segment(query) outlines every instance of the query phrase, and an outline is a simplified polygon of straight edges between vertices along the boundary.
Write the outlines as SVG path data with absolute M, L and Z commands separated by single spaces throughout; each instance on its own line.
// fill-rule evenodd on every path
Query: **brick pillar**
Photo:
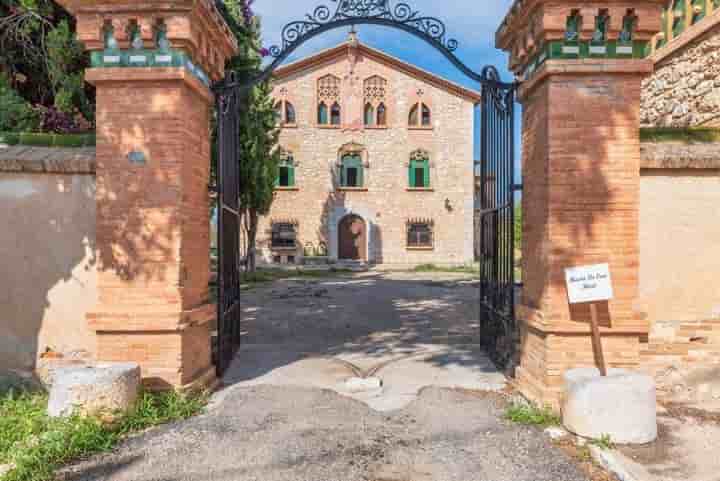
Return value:
M 208 187 L 210 156 L 210 119 L 213 97 L 209 88 L 210 81 L 222 78 L 225 61 L 237 48 L 233 38 L 211 1 L 153 1 L 118 4 L 112 1 L 69 0 L 62 2 L 77 17 L 79 38 L 92 55 L 92 67 L 86 71 L 86 80 L 97 87 L 97 258 L 99 305 L 88 317 L 89 328 L 97 333 L 97 360 L 139 362 L 145 383 L 154 389 L 196 387 L 211 384 L 216 379 L 211 361 L 209 324 L 216 310 L 209 300 L 209 222 Z
M 609 262 L 616 298 L 599 306 L 603 346 L 607 363 L 613 367 L 636 367 L 639 362 L 639 340 L 648 333 L 648 325 L 638 303 L 639 242 L 638 235 L 639 173 L 639 118 L 641 79 L 653 71 L 652 62 L 646 58 L 649 38 L 661 29 L 661 10 L 664 0 L 645 0 L 621 2 L 584 2 L 565 0 L 529 0 L 517 2 L 497 33 L 497 45 L 510 53 L 510 67 L 522 82 L 518 97 L 523 106 L 523 267 L 524 287 L 517 311 L 521 327 L 521 356 L 516 375 L 521 392 L 536 401 L 557 407 L 562 394 L 562 373 L 569 368 L 594 365 L 590 334 L 588 304 L 568 304 L 564 268 Z M 606 28 L 596 28 L 605 22 Z

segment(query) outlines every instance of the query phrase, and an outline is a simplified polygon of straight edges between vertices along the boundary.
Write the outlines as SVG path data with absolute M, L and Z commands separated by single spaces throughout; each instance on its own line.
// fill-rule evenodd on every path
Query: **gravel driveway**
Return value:
M 357 481 L 586 481 L 576 464 L 557 448 L 538 429 L 509 424 L 502 416 L 505 406 L 505 379 L 477 348 L 478 322 L 477 285 L 464 276 L 369 273 L 347 277 L 279 282 L 242 293 L 244 345 L 225 379 L 226 387 L 214 396 L 207 413 L 185 422 L 156 429 L 126 442 L 117 452 L 92 459 L 65 470 L 59 478 L 65 481 Z M 384 381 L 383 388 L 371 393 L 344 393 L 343 382 L 351 376 L 376 376 Z

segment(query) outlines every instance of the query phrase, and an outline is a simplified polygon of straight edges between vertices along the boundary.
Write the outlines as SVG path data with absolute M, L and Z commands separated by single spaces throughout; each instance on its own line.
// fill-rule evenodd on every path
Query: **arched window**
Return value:
M 365 107 L 365 125 L 368 126 L 374 126 L 376 122 L 375 121 L 375 110 L 373 106 L 369 103 L 367 103 Z
M 426 104 L 422 103 L 422 118 L 421 120 L 422 126 L 430 126 L 431 124 L 431 112 L 429 108 Z
M 430 166 L 428 153 L 422 150 L 417 150 L 411 154 L 408 168 L 409 184 L 409 188 L 430 188 Z
M 295 165 L 293 155 L 291 152 L 283 151 L 281 155 L 281 159 L 279 164 L 278 175 L 276 182 L 277 187 L 295 187 Z
M 341 176 L 340 183 L 341 187 L 363 187 L 364 178 L 363 165 L 360 153 L 349 153 L 344 155 L 341 160 Z
M 325 125 L 327 125 L 329 120 L 328 111 L 327 105 L 323 102 L 321 102 L 318 107 L 318 124 Z
M 341 80 L 333 75 L 329 74 L 318 79 L 317 86 L 318 116 L 318 125 L 324 125 L 341 126 L 341 118 L 340 92 Z
M 331 110 L 331 125 L 338 126 L 341 124 L 341 109 L 340 104 L 336 102 L 332 105 Z
M 432 127 L 432 116 L 430 107 L 424 102 L 419 101 L 412 104 L 409 112 L 408 121 L 408 125 L 411 127 Z
M 282 101 L 278 101 L 274 106 L 275 116 L 276 123 L 281 124 L 282 124 L 283 120 L 283 116 Z
M 284 126 L 284 125 L 295 126 L 297 121 L 295 109 L 292 103 L 288 101 L 283 99 L 276 102 L 274 106 L 276 122 Z
M 285 123 L 290 124 L 295 124 L 296 122 L 296 116 L 295 109 L 292 103 L 288 101 L 285 101 Z
M 414 104 L 411 108 L 409 114 L 408 122 L 410 126 L 416 126 L 420 123 L 418 122 L 419 118 L 418 114 L 419 112 L 419 108 L 418 104 Z
M 386 108 L 384 103 L 380 103 L 377 109 L 377 125 L 380 126 L 386 126 L 387 124 L 387 115 Z
M 386 98 L 387 86 L 387 81 L 380 76 L 374 75 L 364 81 L 365 119 L 365 126 L 370 127 L 381 127 L 386 126 L 387 122 Z

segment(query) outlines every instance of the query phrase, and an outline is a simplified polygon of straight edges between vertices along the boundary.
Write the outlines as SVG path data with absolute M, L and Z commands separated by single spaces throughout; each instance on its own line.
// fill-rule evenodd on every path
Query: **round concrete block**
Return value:
M 596 439 L 607 436 L 615 443 L 624 444 L 641 444 L 653 441 L 657 438 L 656 393 L 654 380 L 649 376 L 622 369 L 609 369 L 607 377 L 601 377 L 597 368 L 580 368 L 567 371 L 564 375 L 565 385 L 565 396 L 562 409 L 563 423 L 568 430 L 580 436 Z
M 48 412 L 49 416 L 70 416 L 74 411 L 84 415 L 99 414 L 110 416 L 118 411 L 123 412 L 132 408 L 137 400 L 140 389 L 141 377 L 140 368 L 137 364 L 129 363 L 119 363 L 82 367 L 69 367 L 56 369 L 53 374 L 53 383 L 49 393 Z

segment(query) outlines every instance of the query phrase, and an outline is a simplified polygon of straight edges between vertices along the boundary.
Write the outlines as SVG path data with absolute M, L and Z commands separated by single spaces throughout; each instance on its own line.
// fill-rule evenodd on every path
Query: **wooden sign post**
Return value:
M 592 345 L 596 363 L 602 376 L 607 376 L 598 323 L 597 302 L 607 301 L 613 298 L 612 284 L 608 264 L 593 265 L 570 268 L 565 269 L 566 281 L 569 302 L 573 304 L 580 303 L 589 303 L 591 318 Z

